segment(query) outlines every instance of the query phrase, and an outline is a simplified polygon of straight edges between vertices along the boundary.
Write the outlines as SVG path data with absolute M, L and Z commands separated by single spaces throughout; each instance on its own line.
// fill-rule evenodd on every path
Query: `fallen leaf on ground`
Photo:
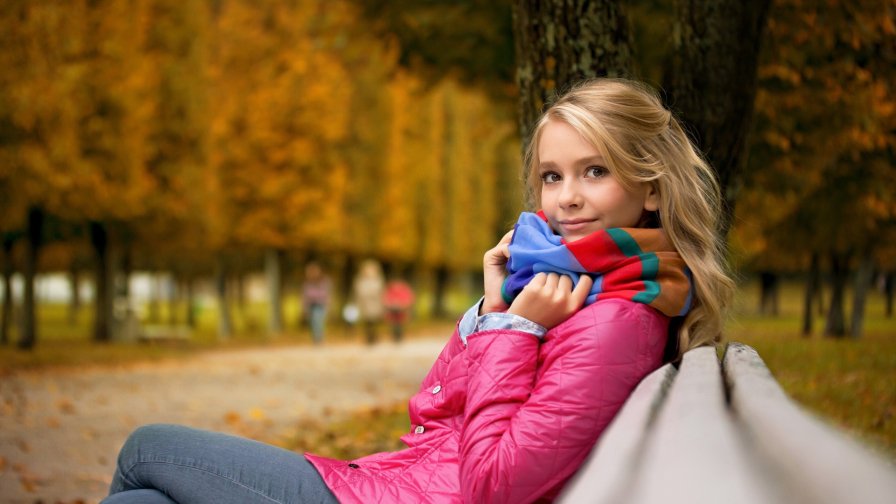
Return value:
M 241 422 L 241 417 L 238 412 L 232 411 L 228 411 L 224 416 L 224 421 L 228 424 L 233 425 Z
M 66 398 L 58 399 L 56 404 L 58 409 L 65 414 L 75 414 L 75 409 L 74 405 L 70 400 Z

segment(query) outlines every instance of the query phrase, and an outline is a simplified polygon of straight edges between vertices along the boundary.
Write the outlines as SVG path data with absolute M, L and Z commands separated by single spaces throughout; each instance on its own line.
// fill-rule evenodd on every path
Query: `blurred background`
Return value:
M 386 278 L 404 278 L 416 295 L 410 322 L 414 328 L 453 321 L 481 293 L 481 258 L 526 207 L 520 157 L 526 125 L 520 122 L 520 40 L 514 41 L 514 10 L 510 1 L 216 0 L 5 1 L 0 8 L 0 232 L 2 239 L 0 363 L 9 369 L 82 362 L 118 362 L 235 343 L 310 342 L 300 295 L 308 262 L 318 263 L 333 283 L 328 320 L 336 338 L 355 339 L 342 316 L 362 261 L 376 259 Z M 894 450 L 896 327 L 892 317 L 896 246 L 896 1 L 778 0 L 767 6 L 753 55 L 756 61 L 753 111 L 747 105 L 736 178 L 724 185 L 734 209 L 728 236 L 731 259 L 742 287 L 729 336 L 755 344 L 790 393 Z M 661 87 L 673 108 L 684 103 L 664 91 L 674 86 L 680 10 L 662 0 L 631 0 L 623 5 L 628 75 Z M 135 340 L 188 340 L 176 347 L 136 345 Z M 698 39 L 711 44 L 712 30 L 697 32 Z M 549 92 L 559 85 L 543 78 L 538 84 Z M 544 26 L 543 40 L 553 40 L 552 26 Z M 833 393 L 827 380 L 847 384 Z

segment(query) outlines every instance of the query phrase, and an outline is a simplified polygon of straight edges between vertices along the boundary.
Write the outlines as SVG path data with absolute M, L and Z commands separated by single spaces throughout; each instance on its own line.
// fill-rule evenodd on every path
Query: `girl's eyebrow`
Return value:
M 587 166 L 596 165 L 605 166 L 606 162 L 602 155 L 598 154 L 597 155 L 585 157 L 574 161 L 575 166 Z M 541 161 L 537 167 L 542 170 L 549 169 L 557 169 L 557 164 L 552 161 Z
M 587 157 L 576 161 L 576 164 L 581 165 L 605 165 L 606 162 L 602 155 L 598 154 L 596 155 Z

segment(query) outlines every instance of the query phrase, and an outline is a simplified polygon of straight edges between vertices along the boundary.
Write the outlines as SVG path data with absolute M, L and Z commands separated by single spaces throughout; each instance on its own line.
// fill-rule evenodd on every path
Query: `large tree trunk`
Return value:
M 4 287 L 3 298 L 2 313 L 0 313 L 0 344 L 7 345 L 10 340 L 10 330 L 13 311 L 13 303 L 12 280 L 14 270 L 12 254 L 15 240 L 12 236 L 4 235 L 2 244 L 3 250 L 3 266 L 2 270 Z
M 814 315 L 813 312 L 813 300 L 821 294 L 818 291 L 820 287 L 820 277 L 819 256 L 817 252 L 813 252 L 811 255 L 810 265 L 807 279 L 803 305 L 803 314 L 802 335 L 807 337 L 811 335 Z
M 232 321 L 229 308 L 229 302 L 227 294 L 227 275 L 228 273 L 225 260 L 219 256 L 217 263 L 216 272 L 216 294 L 218 306 L 218 339 L 221 341 L 230 339 L 232 335 Z
M 844 307 L 844 292 L 848 277 L 848 270 L 849 254 L 832 252 L 830 255 L 831 265 L 831 282 L 832 292 L 824 334 L 827 336 L 838 337 L 843 337 L 846 333 Z
M 516 0 L 513 5 L 513 21 L 517 66 L 517 80 L 519 91 L 519 128 L 524 150 L 533 126 L 544 106 L 555 93 L 582 79 L 603 76 L 622 76 L 628 74 L 631 62 L 630 40 L 627 23 L 621 5 L 617 2 L 591 2 L 584 0 Z
M 753 111 L 756 88 L 758 57 L 770 0 L 746 2 L 739 0 L 678 0 L 677 5 L 675 50 L 676 58 L 673 74 L 666 88 L 671 91 L 671 103 L 696 137 L 698 144 L 717 173 L 724 197 L 723 236 L 727 235 L 741 177 L 745 142 Z
M 35 346 L 37 339 L 37 326 L 35 292 L 34 286 L 36 277 L 39 254 L 43 239 L 44 211 L 33 206 L 28 213 L 27 246 L 23 271 L 24 289 L 22 330 L 18 344 L 19 348 L 29 350 Z
M 278 334 L 283 332 L 282 289 L 282 271 L 283 251 L 276 249 L 270 249 L 266 252 L 265 259 L 266 281 L 268 289 L 269 313 L 269 317 L 268 330 L 269 334 Z
M 872 282 L 874 270 L 873 269 L 873 259 L 870 253 L 867 252 L 862 254 L 856 276 L 853 297 L 852 316 L 851 320 L 850 335 L 854 338 L 858 339 L 862 336 L 867 294 Z
M 108 342 L 111 338 L 111 322 L 113 317 L 111 279 L 111 262 L 109 256 L 109 234 L 106 224 L 99 222 L 90 222 L 89 227 L 90 237 L 95 256 L 95 264 L 94 279 L 95 283 L 94 302 L 94 309 L 93 340 L 97 342 Z

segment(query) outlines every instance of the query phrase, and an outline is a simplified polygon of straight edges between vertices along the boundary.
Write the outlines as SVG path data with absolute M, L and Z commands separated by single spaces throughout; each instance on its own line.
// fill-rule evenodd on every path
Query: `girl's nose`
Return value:
M 581 193 L 578 181 L 568 179 L 563 181 L 559 197 L 559 205 L 564 208 L 571 207 L 578 207 L 581 203 Z

